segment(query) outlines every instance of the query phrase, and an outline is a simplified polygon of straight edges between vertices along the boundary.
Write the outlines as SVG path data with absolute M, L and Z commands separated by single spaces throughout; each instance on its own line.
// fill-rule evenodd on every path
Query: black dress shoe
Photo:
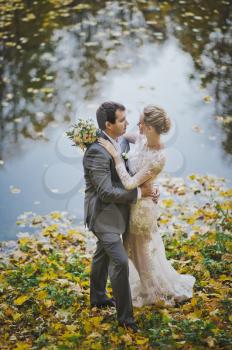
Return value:
M 91 303 L 91 307 L 103 308 L 112 307 L 116 307 L 116 304 L 114 299 L 112 298 L 99 303 Z
M 134 333 L 136 333 L 140 331 L 136 323 L 132 323 L 126 324 L 119 323 L 119 326 L 123 327 L 133 332 Z

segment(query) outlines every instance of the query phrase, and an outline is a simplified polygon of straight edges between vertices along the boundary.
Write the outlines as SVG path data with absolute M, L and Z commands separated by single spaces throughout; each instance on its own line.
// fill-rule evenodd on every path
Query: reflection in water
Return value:
M 190 53 L 194 61 L 196 72 L 192 79 L 200 77 L 202 86 L 208 88 L 215 104 L 215 114 L 225 118 L 231 114 L 230 106 L 231 96 L 230 82 L 231 70 L 230 58 L 231 30 L 229 18 L 230 1 L 207 1 L 201 6 L 197 0 L 188 3 L 183 0 L 161 2 L 157 1 L 135 2 L 114 1 L 110 2 L 101 1 L 97 2 L 89 1 L 82 4 L 76 1 L 52 1 L 36 2 L 18 1 L 14 7 L 6 6 L 3 24 L 3 35 L 1 74 L 2 79 L 1 94 L 2 99 L 1 110 L 2 114 L 1 123 L 0 157 L 6 159 L 10 156 L 10 148 L 16 144 L 21 144 L 25 137 L 33 139 L 46 139 L 45 130 L 49 123 L 74 119 L 79 104 L 84 100 L 91 99 L 99 94 L 101 85 L 108 71 L 126 69 L 137 62 L 133 56 L 136 47 L 141 47 L 148 42 L 158 45 L 170 35 L 174 34 L 183 50 Z M 226 137 L 223 143 L 224 149 L 227 153 L 232 153 L 231 136 L 232 121 L 225 123 L 224 128 Z M 124 50 L 129 47 L 131 53 L 124 56 Z
M 191 129 L 194 112 L 198 117 L 208 107 L 203 127 L 207 128 L 212 123 L 222 134 L 222 152 L 230 162 L 232 151 L 231 82 L 231 40 L 230 1 L 220 1 L 208 0 L 203 2 L 182 0 L 176 1 L 86 1 L 82 3 L 76 0 L 46 0 L 34 1 L 18 0 L 5 4 L 1 35 L 0 88 L 1 103 L 0 108 L 0 161 L 4 160 L 6 166 L 11 158 L 16 167 L 12 170 L 17 172 L 17 163 L 33 145 L 35 149 L 33 156 L 43 163 L 49 149 L 45 146 L 52 144 L 54 134 L 58 135 L 59 128 L 63 130 L 79 116 L 84 118 L 86 111 L 91 111 L 93 117 L 97 104 L 107 97 L 107 91 L 113 91 L 112 80 L 123 97 L 128 95 L 128 105 L 140 108 L 145 104 L 150 103 L 157 86 L 161 86 L 158 93 L 159 101 L 163 103 L 168 92 L 173 95 L 173 101 L 178 100 L 178 93 L 185 90 L 189 100 L 183 107 L 181 114 L 186 115 L 185 126 Z M 192 69 L 182 69 L 181 74 L 187 74 L 188 78 L 176 75 L 179 79 L 175 87 L 169 88 L 169 69 L 174 66 L 164 57 L 168 52 L 176 54 L 173 60 L 188 65 L 193 65 Z M 199 86 L 205 98 L 201 104 L 196 98 L 196 104 L 185 84 Z M 141 77 L 146 77 L 147 84 L 140 87 L 140 92 L 135 92 L 135 86 Z M 149 76 L 160 70 L 163 74 L 156 75 L 160 79 L 153 84 Z M 207 154 L 200 151 L 200 164 L 207 163 Z M 1 170 L 0 174 L 6 184 L 6 167 L 0 164 Z M 65 162 L 76 165 L 81 163 L 74 158 Z M 173 103 L 173 116 L 181 111 Z M 181 53 L 185 52 L 190 58 L 182 61 Z M 161 61 L 169 63 L 166 73 Z M 48 182 L 53 181 L 52 175 L 47 171 Z M 14 202 L 12 210 L 21 205 Z M 71 182 L 75 176 L 70 169 Z M 46 203 L 48 210 L 53 204 Z M 188 135 L 182 137 L 183 144 Z M 173 51 L 170 42 L 175 44 Z M 111 73 L 116 77 L 110 80 Z M 197 157 L 192 149 L 191 155 Z M 131 119 L 131 125 L 136 122 Z M 68 206 L 73 206 L 71 200 Z

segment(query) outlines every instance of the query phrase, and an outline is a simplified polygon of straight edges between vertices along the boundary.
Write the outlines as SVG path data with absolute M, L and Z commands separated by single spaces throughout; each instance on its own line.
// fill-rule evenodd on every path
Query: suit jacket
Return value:
M 97 142 L 96 142 L 88 147 L 84 155 L 83 162 L 85 182 L 86 185 L 85 192 L 84 224 L 87 225 L 89 229 L 95 233 L 102 233 L 123 234 L 127 229 L 129 218 L 129 204 L 137 201 L 137 188 L 130 191 L 125 190 L 116 171 L 114 161 L 110 154 Z M 123 152 L 128 151 L 129 149 L 129 144 L 125 138 L 121 138 L 120 143 Z M 106 135 L 102 133 L 103 138 L 108 139 Z

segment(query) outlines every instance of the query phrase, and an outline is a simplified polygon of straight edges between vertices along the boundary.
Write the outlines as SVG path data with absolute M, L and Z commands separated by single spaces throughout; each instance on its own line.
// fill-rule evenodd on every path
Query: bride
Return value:
M 191 298 L 195 281 L 194 277 L 190 275 L 182 275 L 177 272 L 166 258 L 164 245 L 157 224 L 158 210 L 157 206 L 150 197 L 139 199 L 135 204 L 131 204 L 129 228 L 125 246 L 129 257 L 137 271 L 130 271 L 130 277 L 133 305 L 139 307 L 151 304 L 163 303 L 171 306 L 178 302 Z M 145 182 L 154 183 L 158 175 L 164 167 L 165 163 L 165 158 L 162 144 L 159 136 L 168 132 L 171 125 L 170 120 L 163 109 L 152 105 L 145 107 L 139 123 L 140 135 L 125 135 L 128 141 L 135 144 L 134 148 L 128 153 L 128 165 L 130 173 L 127 172 L 123 159 L 112 143 L 102 138 L 99 139 L 99 143 L 110 153 L 114 160 L 117 172 L 121 180 L 123 185 L 127 190 L 131 190 L 139 186 Z

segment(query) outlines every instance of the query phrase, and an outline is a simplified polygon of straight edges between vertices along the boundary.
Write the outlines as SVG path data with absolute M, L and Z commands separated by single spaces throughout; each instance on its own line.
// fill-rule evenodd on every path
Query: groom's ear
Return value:
M 106 121 L 105 124 L 106 129 L 112 130 L 111 129 L 112 124 L 108 121 Z

